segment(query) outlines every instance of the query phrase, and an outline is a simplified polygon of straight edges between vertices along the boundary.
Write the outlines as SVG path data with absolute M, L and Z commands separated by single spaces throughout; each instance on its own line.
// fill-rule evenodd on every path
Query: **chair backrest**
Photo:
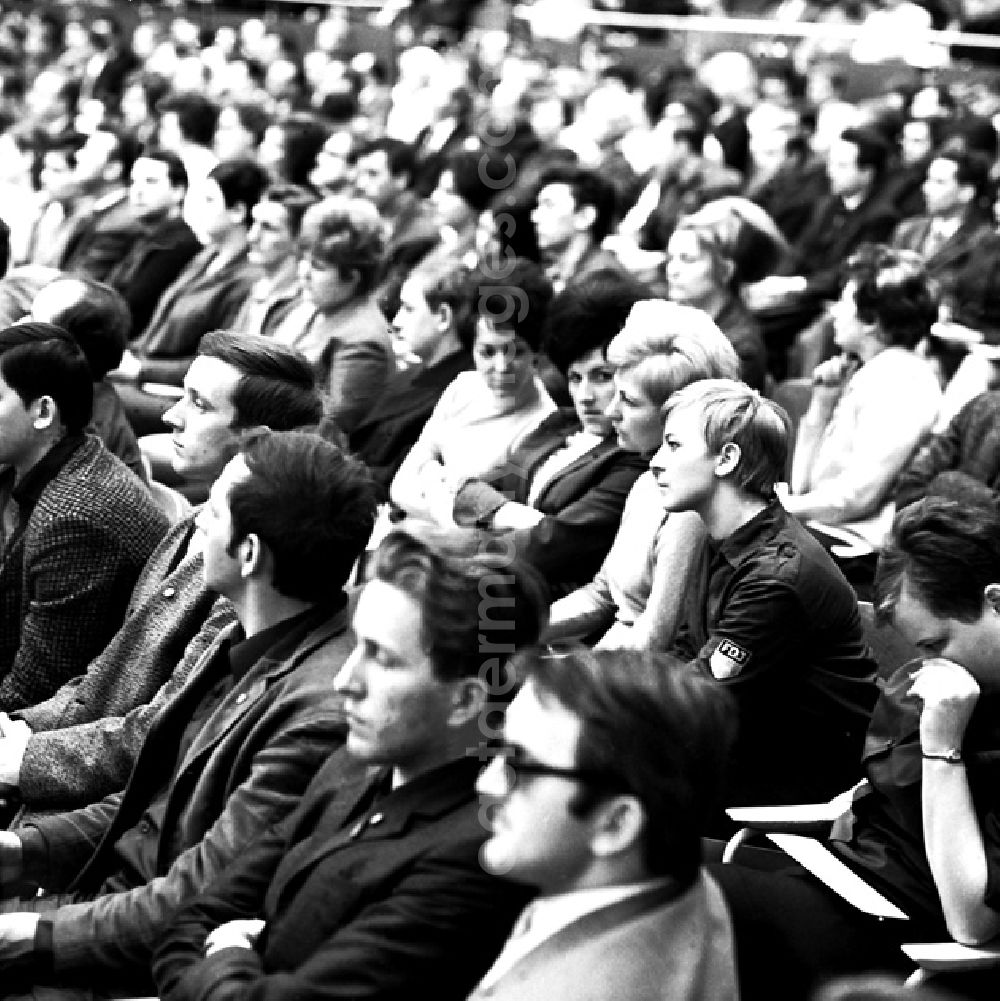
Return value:
M 880 677 L 885 678 L 889 676 L 906 663 L 920 656 L 919 651 L 891 626 L 881 626 L 877 624 L 873 604 L 868 601 L 859 601 L 858 605 L 863 625 L 865 640 L 871 648 L 877 661 Z

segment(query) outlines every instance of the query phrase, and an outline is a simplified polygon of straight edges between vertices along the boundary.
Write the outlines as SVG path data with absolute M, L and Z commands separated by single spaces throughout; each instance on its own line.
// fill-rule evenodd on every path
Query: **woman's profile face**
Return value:
M 614 397 L 607 412 L 617 436 L 619 447 L 646 456 L 652 456 L 660 446 L 663 432 L 662 406 L 650 399 L 634 368 L 619 368 L 614 375 Z
M 713 258 L 699 234 L 694 230 L 681 227 L 675 230 L 667 244 L 666 274 L 669 296 L 672 301 L 698 307 L 723 290 Z

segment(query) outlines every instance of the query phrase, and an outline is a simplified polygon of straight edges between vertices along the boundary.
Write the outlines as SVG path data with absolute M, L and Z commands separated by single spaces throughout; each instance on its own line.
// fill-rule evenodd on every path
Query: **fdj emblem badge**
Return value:
M 750 660 L 750 652 L 733 641 L 726 639 L 722 639 L 714 652 L 710 655 L 709 664 L 713 676 L 720 680 L 724 680 L 738 676 Z

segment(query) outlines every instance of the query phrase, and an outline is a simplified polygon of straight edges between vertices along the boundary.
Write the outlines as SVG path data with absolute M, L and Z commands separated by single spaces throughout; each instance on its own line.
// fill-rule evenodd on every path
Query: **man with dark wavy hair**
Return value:
M 466 556 L 444 541 L 394 531 L 374 554 L 371 578 L 360 595 L 352 622 L 358 645 L 336 680 L 348 721 L 346 754 L 336 753 L 321 770 L 287 823 L 261 838 L 202 897 L 180 910 L 157 952 L 154 971 L 160 995 L 168 1000 L 295 997 L 298 1001 L 401 997 L 432 984 L 435 999 L 462 1000 L 493 959 L 525 898 L 524 890 L 485 873 L 478 860 L 486 832 L 474 792 L 476 776 L 514 685 L 508 663 L 515 649 L 536 641 L 547 608 L 537 577 L 515 563 L 484 555 Z
M 176 523 L 149 558 L 128 600 L 128 615 L 104 648 L 97 647 L 83 676 L 66 684 L 40 704 L 16 714 L 17 722 L 0 716 L 5 738 L 0 739 L 0 786 L 17 789 L 19 798 L 30 809 L 78 806 L 122 788 L 155 714 L 185 680 L 201 652 L 211 643 L 219 630 L 232 622 L 232 607 L 205 584 L 193 513 Z M 166 413 L 171 432 L 167 440 L 174 472 L 188 480 L 210 484 L 234 455 L 250 429 L 262 426 L 285 430 L 318 422 L 323 408 L 311 368 L 298 353 L 259 337 L 219 331 L 207 335 L 185 379 L 184 396 Z
M 0 872 L 7 895 L 23 881 L 46 888 L 44 894 L 6 902 L 0 922 L 0 963 L 7 997 L 25 987 L 50 986 L 64 998 L 94 991 L 147 990 L 150 953 L 177 906 L 205 889 L 224 867 L 293 808 L 319 766 L 345 740 L 343 701 L 332 684 L 351 649 L 345 584 L 374 526 L 375 504 L 371 479 L 362 464 L 314 433 L 259 431 L 249 437 L 226 466 L 196 518 L 205 586 L 229 599 L 237 618 L 202 652 L 180 692 L 166 704 L 148 732 L 125 789 L 78 810 L 37 818 L 0 837 Z
M 80 674 L 123 621 L 130 592 L 145 563 L 167 529 L 167 521 L 139 480 L 95 437 L 84 432 L 92 416 L 93 393 L 92 374 L 82 349 L 64 329 L 48 323 L 26 322 L 0 331 L 0 616 L 0 709 L 7 712 L 33 705 L 49 697 L 60 685 Z

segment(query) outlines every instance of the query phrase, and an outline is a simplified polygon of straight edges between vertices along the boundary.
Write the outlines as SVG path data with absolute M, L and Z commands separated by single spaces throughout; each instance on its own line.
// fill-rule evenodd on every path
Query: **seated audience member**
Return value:
M 543 575 L 550 588 L 564 591 L 589 580 L 597 572 L 613 541 L 627 495 L 647 463 L 643 457 L 619 446 L 609 412 L 615 397 L 614 367 L 607 357 L 609 344 L 624 326 L 633 305 L 648 295 L 645 286 L 616 271 L 600 272 L 566 286 L 551 303 L 543 349 L 567 381 L 573 407 L 554 412 L 514 447 L 500 466 L 459 486 L 452 515 L 459 524 L 475 525 L 514 548 Z
M 685 596 L 684 616 L 673 650 L 735 695 L 739 725 L 728 781 L 729 800 L 735 804 L 812 802 L 840 791 L 856 779 L 862 742 L 876 694 L 876 665 L 865 642 L 855 592 L 823 548 L 777 501 L 773 486 L 785 467 L 788 433 L 787 418 L 777 406 L 738 382 L 710 379 L 678 391 L 666 404 L 663 444 L 650 463 L 666 511 L 695 511 L 709 536 Z
M 619 528 L 609 552 L 593 581 L 554 603 L 546 639 L 551 642 L 575 638 L 599 638 L 599 647 L 665 650 L 672 643 L 678 624 L 689 573 L 705 531 L 695 514 L 668 515 L 651 472 L 639 476 L 626 499 Z M 609 344 L 607 358 L 614 367 L 615 398 L 609 411 L 619 445 L 647 462 L 662 443 L 662 408 L 672 394 L 693 381 L 708 378 L 738 378 L 739 361 L 732 345 L 706 314 L 695 308 L 661 300 L 647 300 L 634 305 L 620 334 Z
M 666 279 L 670 300 L 699 308 L 708 313 L 732 343 L 740 360 L 740 378 L 753 388 L 763 392 L 767 373 L 767 355 L 760 327 L 741 299 L 742 284 L 759 280 L 772 272 L 787 248 L 784 239 L 773 222 L 760 207 L 745 199 L 733 196 L 710 202 L 694 213 L 681 219 L 667 243 Z
M 531 215 L 547 274 L 558 293 L 568 282 L 579 281 L 599 271 L 621 268 L 616 255 L 600 246 L 613 225 L 616 206 L 616 192 L 613 184 L 599 173 L 582 167 L 566 166 L 550 168 L 541 178 Z
M 662 251 L 680 218 L 695 211 L 709 201 L 723 196 L 735 194 L 741 187 L 740 174 L 727 167 L 714 163 L 703 155 L 708 116 L 678 103 L 675 111 L 667 110 L 653 129 L 652 138 L 655 145 L 655 165 L 649 173 L 649 181 L 627 213 L 619 229 L 625 235 L 635 234 L 637 244 L 647 250 Z
M 179 156 L 184 165 L 190 187 L 200 184 L 220 162 L 212 150 L 214 135 L 217 125 L 219 110 L 213 101 L 202 94 L 188 92 L 169 95 L 157 103 L 155 111 L 159 118 L 159 140 L 162 146 Z
M 178 691 L 202 653 L 233 620 L 232 606 L 204 583 L 203 560 L 193 513 L 174 526 L 150 556 L 132 592 L 124 622 L 86 668 L 86 673 L 62 686 L 50 699 L 17 713 L 17 725 L 0 716 L 4 737 L 0 742 L 0 786 L 16 789 L 29 810 L 76 807 L 123 788 L 153 718 L 173 693 Z M 203 339 L 197 356 L 185 378 L 185 396 L 167 413 L 173 469 L 186 480 L 210 484 L 235 454 L 250 429 L 262 427 L 284 430 L 317 423 L 323 410 L 310 367 L 300 355 L 263 338 L 216 331 Z
M 923 258 L 928 276 L 947 288 L 955 274 L 967 264 L 983 241 L 988 241 L 992 231 L 988 214 L 981 204 L 989 179 L 989 161 L 982 155 L 958 149 L 945 149 L 935 154 L 927 165 L 922 187 L 926 212 L 899 222 L 890 242 L 895 249 L 915 251 Z
M 103 227 L 119 217 L 127 196 L 125 184 L 139 148 L 134 140 L 122 131 L 103 125 L 88 135 L 74 156 L 70 183 L 72 196 L 61 224 L 35 256 L 36 263 L 54 266 L 66 271 L 83 272 L 99 279 L 103 278 L 104 264 L 102 257 L 93 253 L 95 239 Z
M 258 159 L 269 171 L 274 182 L 302 186 L 309 185 L 309 175 L 316 166 L 317 156 L 329 137 L 329 127 L 313 115 L 306 113 L 295 113 L 268 126 L 265 130 L 257 152 Z
M 87 361 L 93 380 L 93 408 L 90 427 L 110 451 L 145 482 L 146 476 L 138 444 L 114 386 L 105 376 L 119 364 L 126 344 L 130 323 L 127 305 L 119 293 L 108 286 L 89 278 L 66 277 L 44 286 L 35 296 L 31 304 L 30 316 L 33 321 L 56 324 L 68 332 L 79 345 Z
M 304 214 L 317 200 L 308 190 L 294 185 L 281 184 L 268 187 L 251 211 L 252 223 L 247 235 L 247 261 L 262 272 L 253 284 L 246 299 L 232 322 L 232 328 L 243 333 L 269 335 L 298 303 L 301 293 L 298 271 L 297 243 Z
M 456 258 L 447 258 L 433 270 L 417 267 L 403 284 L 400 293 L 400 307 L 393 321 L 392 335 L 396 355 L 407 366 L 390 377 L 380 399 L 348 437 L 352 452 L 365 461 L 384 495 L 409 450 L 413 447 L 445 388 L 461 373 L 473 368 L 471 350 L 475 332 L 474 299 L 478 291 L 469 272 Z
M 738 998 L 730 923 L 721 891 L 701 867 L 702 824 L 719 806 L 725 769 L 735 727 L 729 696 L 679 662 L 649 653 L 576 651 L 559 654 L 527 654 L 520 662 L 528 678 L 506 712 L 503 747 L 476 783 L 492 832 L 481 853 L 486 870 L 538 889 L 514 933 L 469 1000 L 551 998 L 716 1001 Z
M 185 199 L 184 217 L 205 247 L 187 265 L 160 298 L 146 330 L 130 345 L 120 366 L 110 374 L 120 385 L 118 389 L 137 435 L 158 432 L 163 412 L 170 406 L 170 399 L 147 392 L 138 383 L 149 381 L 179 385 L 194 356 L 201 338 L 211 330 L 228 327 L 248 294 L 257 273 L 247 260 L 247 234 L 251 221 L 250 214 L 266 183 L 266 173 L 252 161 L 227 161 L 216 166 L 209 175 L 190 188 Z
M 826 169 L 830 191 L 814 202 L 809 218 L 793 245 L 793 252 L 778 273 L 746 287 L 746 302 L 764 326 L 766 339 L 784 338 L 787 342 L 822 315 L 826 301 L 837 299 L 843 285 L 843 263 L 863 242 L 887 240 L 898 220 L 898 211 L 882 194 L 880 185 L 889 155 L 888 144 L 877 131 L 869 128 L 849 128 L 833 143 L 826 157 Z
M 536 374 L 536 360 L 553 289 L 539 267 L 527 260 L 516 260 L 497 278 L 480 271 L 473 277 L 478 315 L 472 347 L 474 371 L 459 374 L 444 391 L 420 435 L 390 484 L 390 499 L 406 515 L 452 525 L 455 495 L 462 483 L 502 464 L 522 439 L 556 409 Z
M 788 858 L 786 871 L 756 871 L 750 851 L 745 865 L 712 866 L 732 909 L 738 950 L 741 996 L 749 1001 L 774 997 L 774 970 L 780 969 L 783 994 L 804 997 L 818 978 L 873 969 L 900 969 L 907 961 L 899 949 L 900 942 L 949 936 L 965 944 L 981 943 L 1000 933 L 1000 901 L 997 894 L 1000 737 L 997 712 L 1000 654 L 1000 519 L 995 509 L 971 509 L 940 498 L 928 498 L 901 511 L 895 521 L 891 540 L 879 559 L 876 612 L 923 652 L 927 659 L 901 667 L 887 682 L 872 717 L 862 760 L 866 781 L 823 843 L 834 855 L 908 915 L 909 921 L 882 920 L 858 909 Z
M 350 650 L 345 582 L 372 529 L 375 506 L 370 480 L 362 465 L 314 433 L 263 431 L 247 440 L 222 472 L 197 520 L 206 585 L 231 600 L 238 619 L 203 653 L 183 689 L 167 704 L 148 733 L 125 790 L 77 811 L 39 818 L 0 837 L 0 854 L 8 887 L 22 881 L 43 886 L 47 894 L 5 905 L 1 957 L 7 992 L 19 981 L 67 988 L 72 997 L 81 990 L 148 989 L 150 952 L 175 908 L 208 886 L 224 867 L 295 804 L 320 765 L 345 740 L 343 701 L 332 685 Z
M 513 686 L 507 663 L 513 651 L 536 641 L 545 608 L 536 577 L 508 560 L 456 556 L 437 544 L 397 531 L 386 538 L 374 556 L 372 576 L 360 594 L 353 621 L 358 646 L 336 681 L 348 722 L 347 753 L 335 754 L 317 774 L 295 814 L 248 849 L 203 896 L 179 910 L 155 956 L 154 973 L 161 998 L 173 1000 L 246 994 L 314 999 L 401 996 L 432 982 L 435 996 L 447 1001 L 464 998 L 496 956 L 527 896 L 524 888 L 485 873 L 479 858 L 487 833 L 473 787 L 484 756 L 490 753 L 483 736 L 492 733 Z M 481 613 L 485 588 L 495 604 L 487 617 Z
M 327 415 L 344 434 L 349 434 L 378 400 L 395 365 L 387 323 L 376 302 L 373 291 L 382 262 L 385 245 L 384 225 L 376 210 L 364 200 L 332 196 L 307 209 L 301 224 L 299 273 L 302 289 L 299 303 L 271 332 L 276 341 L 296 348 L 318 367 L 327 396 Z
M 200 243 L 180 213 L 188 187 L 186 174 L 182 162 L 175 154 L 163 149 L 148 148 L 138 156 L 131 170 L 128 207 L 130 216 L 119 229 L 108 228 L 95 242 L 102 255 L 108 259 L 110 265 L 102 279 L 121 293 L 129 306 L 132 320 L 130 339 L 138 338 L 146 329 L 161 296 L 201 249 Z
M 353 169 L 352 184 L 355 195 L 371 202 L 387 225 L 387 259 L 392 261 L 401 247 L 422 236 L 437 236 L 437 227 L 423 199 L 417 197 L 411 189 L 412 174 L 415 167 L 414 151 L 411 145 L 395 139 L 384 137 L 366 142 L 352 152 Z
M 944 496 L 963 503 L 994 505 L 1000 504 L 1000 391 L 991 391 L 974 398 L 953 419 L 944 431 L 933 436 L 918 452 L 897 479 L 894 498 L 897 510 L 926 496 Z
M 890 498 L 894 481 L 934 424 L 941 401 L 940 388 L 932 366 L 912 350 L 928 334 L 937 314 L 937 304 L 920 260 L 911 253 L 869 245 L 852 258 L 848 265 L 849 277 L 841 298 L 833 309 L 834 337 L 843 354 L 822 364 L 814 373 L 811 401 L 798 429 L 788 493 L 781 498 L 786 510 L 802 519 L 811 519 L 851 528 L 877 547 L 884 540 L 891 518 Z
M 235 158 L 255 158 L 270 121 L 270 115 L 267 109 L 251 99 L 231 99 L 220 108 L 213 140 L 213 151 L 220 161 Z
M 942 298 L 938 320 L 932 327 L 925 354 L 937 367 L 941 380 L 946 384 L 935 431 L 942 431 L 967 403 L 984 392 L 1000 388 L 1000 242 L 995 237 L 979 244 L 971 260 L 957 272 Z
M 0 331 L 0 448 L 2 521 L 0 527 L 0 709 L 8 711 L 35 704 L 51 695 L 64 682 L 80 673 L 120 626 L 129 595 L 143 566 L 166 531 L 167 522 L 140 481 L 93 436 L 84 433 L 92 414 L 92 376 L 82 350 L 63 329 L 50 324 L 27 322 Z

